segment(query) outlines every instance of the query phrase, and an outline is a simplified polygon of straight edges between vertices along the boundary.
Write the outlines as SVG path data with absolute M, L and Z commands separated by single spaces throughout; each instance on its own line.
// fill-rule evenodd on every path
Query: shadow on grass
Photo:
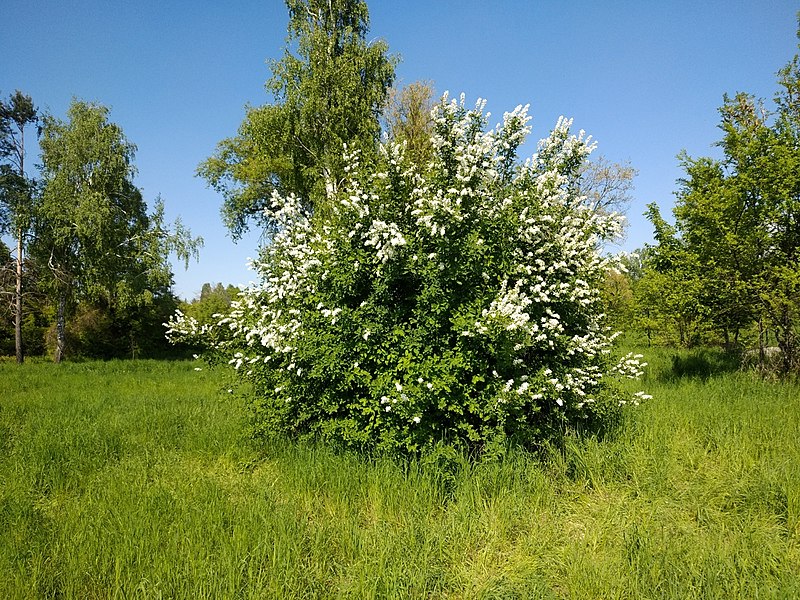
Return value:
M 673 381 L 681 379 L 695 379 L 706 380 L 731 373 L 739 370 L 741 362 L 740 356 L 734 352 L 729 352 L 716 348 L 702 348 L 671 356 L 671 369 L 661 373 L 661 379 L 667 381 Z

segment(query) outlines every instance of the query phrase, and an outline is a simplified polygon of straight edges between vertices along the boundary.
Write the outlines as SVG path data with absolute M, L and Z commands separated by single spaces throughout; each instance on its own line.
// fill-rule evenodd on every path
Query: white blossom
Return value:
M 261 280 L 247 287 L 215 324 L 202 324 L 178 311 L 166 324 L 169 337 L 176 340 L 208 340 L 240 372 L 251 370 L 256 383 L 263 373 L 280 381 L 273 394 L 297 406 L 316 400 L 300 397 L 299 387 L 318 370 L 308 363 L 308 346 L 328 336 L 353 346 L 353 337 L 374 342 L 355 346 L 377 352 L 372 343 L 393 338 L 395 327 L 408 334 L 409 323 L 383 324 L 374 314 L 371 293 L 378 288 L 390 297 L 401 284 L 386 279 L 397 273 L 440 280 L 443 292 L 475 286 L 486 292 L 451 316 L 452 330 L 436 332 L 458 348 L 501 348 L 507 355 L 482 367 L 487 372 L 477 373 L 489 396 L 498 422 L 506 418 L 511 407 L 547 405 L 565 413 L 585 411 L 600 395 L 608 377 L 637 378 L 643 374 L 642 356 L 629 354 L 608 370 L 615 335 L 605 328 L 597 282 L 618 260 L 599 254 L 600 243 L 619 232 L 621 217 L 589 211 L 575 190 L 575 169 L 596 147 L 590 136 L 571 134 L 572 121 L 562 117 L 528 162 L 518 164 L 515 153 L 530 130 L 527 106 L 517 106 L 493 129 L 486 129 L 485 100 L 468 109 L 463 98 L 446 99 L 432 110 L 434 159 L 424 170 L 407 162 L 402 144 L 383 143 L 380 168 L 365 167 L 356 151 L 345 149 L 345 175 L 342 179 L 325 178 L 326 220 L 315 219 L 305 203 L 294 195 L 271 194 L 269 218 L 275 224 L 269 243 L 252 263 Z M 365 354 L 346 358 L 361 389 L 371 389 L 371 410 L 382 414 L 394 410 L 399 422 L 420 424 L 426 404 L 440 399 L 429 391 L 450 389 L 425 372 L 383 365 L 387 372 L 369 373 L 373 357 Z M 651 397 L 638 391 L 629 402 L 635 404 Z M 390 388 L 376 401 L 381 386 Z M 467 257 L 477 267 L 466 270 Z

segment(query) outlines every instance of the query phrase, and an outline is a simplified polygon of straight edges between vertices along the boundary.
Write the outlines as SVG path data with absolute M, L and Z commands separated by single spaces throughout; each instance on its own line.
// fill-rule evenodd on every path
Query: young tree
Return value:
M 674 329 L 679 344 L 683 346 L 696 346 L 703 340 L 703 334 L 708 324 L 707 317 L 709 312 L 703 302 L 705 285 L 703 265 L 681 234 L 680 229 L 671 225 L 661 216 L 659 208 L 654 202 L 647 206 L 646 215 L 654 225 L 656 245 L 650 248 L 648 265 L 644 273 L 641 286 L 644 294 L 640 298 L 647 305 L 646 312 L 651 322 L 656 314 L 663 325 L 664 332 L 669 336 L 669 329 Z
M 21 364 L 24 359 L 24 353 L 22 335 L 23 309 L 23 277 L 24 255 L 34 210 L 34 184 L 27 176 L 25 169 L 26 148 L 25 135 L 27 127 L 36 123 L 38 119 L 37 112 L 31 97 L 16 91 L 7 102 L 0 101 L 0 172 L 0 233 L 9 228 L 16 242 L 16 253 L 14 257 L 15 285 L 13 296 L 16 361 Z
M 35 249 L 41 263 L 49 266 L 51 289 L 57 303 L 57 339 L 55 359 L 58 363 L 63 357 L 65 346 L 65 323 L 68 311 L 78 299 L 92 300 L 103 299 L 111 309 L 150 302 L 156 289 L 171 286 L 172 276 L 168 256 L 175 251 L 186 263 L 202 242 L 199 238 L 194 240 L 178 220 L 171 228 L 165 225 L 163 204 L 159 199 L 153 213 L 149 214 L 140 190 L 133 183 L 135 146 L 127 140 L 119 126 L 108 121 L 108 109 L 99 105 L 74 100 L 69 109 L 67 122 L 46 115 L 41 138 L 43 191 L 37 218 Z
M 221 141 L 215 154 L 199 166 L 198 174 L 224 196 L 223 219 L 235 240 L 252 224 L 268 228 L 274 224 L 272 194 L 296 194 L 308 208 L 319 208 L 326 198 L 326 188 L 336 188 L 344 175 L 344 151 L 360 150 L 365 156 L 375 154 L 380 133 L 379 116 L 394 78 L 394 62 L 387 54 L 387 46 L 383 41 L 367 42 L 369 19 L 366 3 L 362 0 L 287 0 L 289 19 L 287 46 L 283 59 L 271 62 L 272 75 L 266 86 L 276 103 L 248 109 L 237 136 Z
M 705 308 L 711 326 L 721 333 L 726 348 L 738 346 L 740 332 L 752 322 L 757 311 L 758 291 L 755 286 L 755 276 L 762 258 L 759 244 L 754 236 L 758 236 L 757 223 L 750 221 L 753 214 L 744 207 L 744 196 L 734 192 L 726 176 L 724 163 L 706 158 L 693 160 L 681 153 L 680 158 L 688 176 L 679 182 L 678 201 L 674 210 L 685 248 L 698 268 L 694 276 L 702 281 L 702 292 L 700 301 Z
M 433 148 L 431 142 L 434 126 L 433 119 L 431 113 L 435 103 L 435 93 L 432 82 L 426 81 L 417 81 L 403 87 L 390 89 L 384 116 L 385 127 L 390 141 L 406 144 L 405 154 L 413 163 L 424 167 L 433 157 Z
M 674 211 L 676 222 L 671 235 L 658 239 L 657 256 L 674 259 L 662 262 L 659 270 L 672 276 L 673 288 L 696 291 L 702 318 L 721 332 L 727 345 L 737 344 L 739 331 L 749 324 L 757 323 L 759 347 L 762 355 L 766 335 L 771 331 L 781 351 L 783 374 L 799 367 L 798 328 L 800 324 L 800 100 L 800 59 L 796 56 L 779 74 L 780 89 L 776 97 L 776 110 L 769 112 L 761 101 L 748 94 L 726 95 L 720 111 L 723 136 L 719 144 L 725 155 L 721 161 L 706 158 L 692 159 L 684 154 L 679 156 L 687 176 L 681 180 Z M 666 231 L 663 220 L 656 212 L 650 212 L 657 231 Z

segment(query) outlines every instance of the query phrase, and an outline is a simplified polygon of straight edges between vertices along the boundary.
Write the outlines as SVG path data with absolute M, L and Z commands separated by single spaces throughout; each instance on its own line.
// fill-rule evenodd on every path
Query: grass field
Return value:
M 672 351 L 648 352 L 652 367 L 645 381 L 636 384 L 655 397 L 630 415 L 622 431 L 611 440 L 569 439 L 564 450 L 537 457 L 517 452 L 501 462 L 438 466 L 336 454 L 323 448 L 280 442 L 259 446 L 247 440 L 245 414 L 217 371 L 195 371 L 192 363 L 142 362 L 0 365 L 0 598 L 800 598 L 800 386 L 759 381 L 744 373 L 722 372 L 714 354 L 670 361 Z

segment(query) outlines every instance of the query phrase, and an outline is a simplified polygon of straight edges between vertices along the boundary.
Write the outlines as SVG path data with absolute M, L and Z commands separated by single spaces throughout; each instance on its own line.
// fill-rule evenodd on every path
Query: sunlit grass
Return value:
M 0 365 L 0 597 L 10 598 L 796 598 L 800 590 L 800 386 L 759 381 L 746 374 L 728 372 L 712 358 L 682 357 L 702 363 L 698 369 L 671 361 L 672 351 L 653 351 L 647 380 L 635 384 L 655 397 L 628 417 L 623 429 L 610 439 L 568 439 L 565 448 L 534 456 L 514 452 L 503 461 L 471 464 L 465 460 L 409 462 L 336 453 L 324 448 L 280 442 L 258 446 L 248 441 L 246 418 L 237 400 L 228 393 L 220 372 L 194 371 L 191 363 L 132 362 Z

